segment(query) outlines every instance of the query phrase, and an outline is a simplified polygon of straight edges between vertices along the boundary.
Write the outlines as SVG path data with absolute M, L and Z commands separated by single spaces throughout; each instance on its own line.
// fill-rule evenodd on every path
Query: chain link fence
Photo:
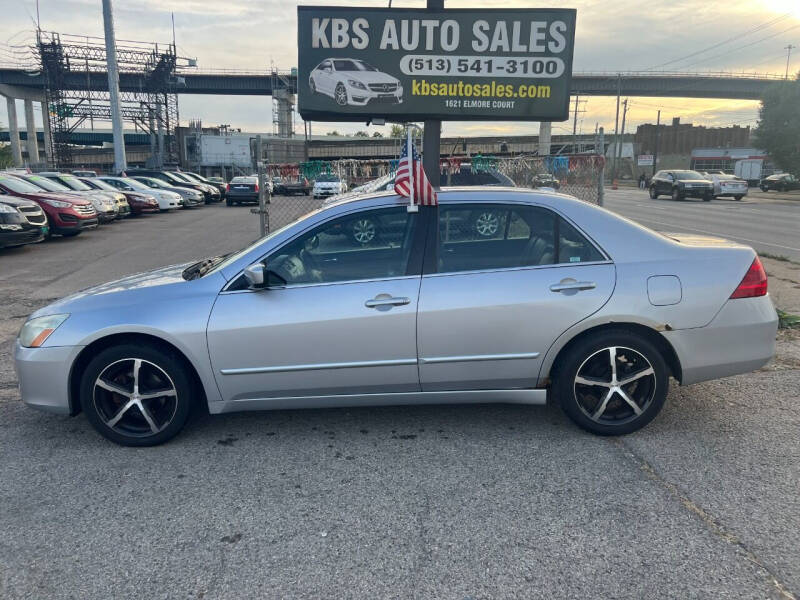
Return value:
M 582 154 L 575 155 L 499 157 L 477 155 L 469 158 L 458 157 L 444 158 L 441 162 L 441 185 L 490 185 L 505 184 L 510 180 L 516 186 L 522 188 L 550 188 L 591 203 L 603 205 L 604 156 Z M 268 172 L 274 182 L 280 181 L 286 193 L 273 196 L 267 208 L 269 216 L 269 230 L 275 230 L 322 206 L 327 198 L 313 198 L 313 181 L 322 174 L 336 175 L 347 184 L 349 191 L 358 188 L 365 193 L 381 190 L 391 183 L 397 161 L 380 159 L 368 160 L 343 159 L 332 161 L 312 161 L 296 164 L 270 165 Z

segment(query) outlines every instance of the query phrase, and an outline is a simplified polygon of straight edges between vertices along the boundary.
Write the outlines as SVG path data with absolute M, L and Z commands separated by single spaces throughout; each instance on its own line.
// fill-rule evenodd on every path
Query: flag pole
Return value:
M 410 184 L 409 199 L 409 205 L 406 211 L 410 213 L 418 212 L 418 207 L 415 203 L 415 198 L 414 194 L 415 190 L 414 185 L 414 165 L 413 156 L 412 137 L 411 133 L 412 129 L 411 125 L 407 125 L 407 151 L 410 168 L 409 169 L 409 180 Z

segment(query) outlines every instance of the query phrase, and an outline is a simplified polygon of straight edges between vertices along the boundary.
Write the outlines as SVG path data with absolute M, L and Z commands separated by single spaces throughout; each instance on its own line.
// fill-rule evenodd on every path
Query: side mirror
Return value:
M 245 268 L 244 275 L 248 283 L 248 287 L 251 289 L 262 289 L 265 285 L 265 268 L 263 264 L 259 263 L 255 263 Z

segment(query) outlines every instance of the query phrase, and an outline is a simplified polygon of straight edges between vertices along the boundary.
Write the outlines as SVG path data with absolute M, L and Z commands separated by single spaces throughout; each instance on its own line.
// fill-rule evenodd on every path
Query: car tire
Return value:
M 683 199 L 680 193 L 678 188 L 673 188 L 672 192 L 671 197 L 673 201 L 679 201 Z
M 68 231 L 70 232 L 65 232 L 61 233 L 61 236 L 67 238 L 74 237 L 78 236 L 81 232 L 82 231 Z
M 193 385 L 182 360 L 171 352 L 146 344 L 123 344 L 102 350 L 87 365 L 80 382 L 80 398 L 82 410 L 91 424 L 101 435 L 118 444 L 128 446 L 154 446 L 170 440 L 183 428 L 189 416 L 193 397 Z M 160 397 L 152 394 L 164 392 Z
M 232 207 L 234 203 L 233 200 L 229 199 L 226 199 L 226 205 L 230 207 L 231 205 Z
M 338 83 L 335 89 L 334 94 L 334 99 L 337 104 L 341 106 L 347 106 L 348 102 L 347 90 L 343 83 Z
M 744 196 L 742 195 L 735 195 L 734 198 L 736 201 L 740 201 L 742 200 Z
M 767 186 L 761 185 L 760 188 L 762 191 L 763 192 L 767 192 L 769 191 L 769 187 Z
M 704 193 L 703 200 L 705 202 L 709 202 L 712 200 L 713 196 L 712 194 L 706 193 L 705 195 Z
M 656 191 L 656 190 L 655 186 L 651 186 L 649 189 L 649 194 L 650 198 L 654 200 L 658 198 L 660 196 L 659 195 Z
M 585 337 L 569 348 L 559 362 L 552 390 L 562 409 L 572 421 L 585 430 L 598 435 L 624 435 L 644 427 L 661 411 L 666 399 L 669 381 L 669 370 L 659 350 L 645 337 L 621 329 L 602 331 Z

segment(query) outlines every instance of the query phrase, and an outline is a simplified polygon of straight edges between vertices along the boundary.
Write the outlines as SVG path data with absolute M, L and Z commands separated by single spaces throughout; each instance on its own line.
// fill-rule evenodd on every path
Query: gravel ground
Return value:
M 57 417 L 26 409 L 19 400 L 10 359 L 11 342 L 27 314 L 56 297 L 114 277 L 236 248 L 256 237 L 256 217 L 245 208 L 210 207 L 118 223 L 79 237 L 0 253 L 0 482 L 0 598 L 250 598 L 254 597 L 383 598 L 551 598 L 556 597 L 791 598 L 800 593 L 800 452 L 796 437 L 800 424 L 800 334 L 781 331 L 777 360 L 757 373 L 671 390 L 664 412 L 646 429 L 618 440 L 582 434 L 555 407 L 457 406 L 290 411 L 196 417 L 181 436 L 166 446 L 148 449 L 119 448 L 96 435 L 83 417 Z M 797 306 L 798 265 L 765 259 L 772 292 L 782 309 Z

